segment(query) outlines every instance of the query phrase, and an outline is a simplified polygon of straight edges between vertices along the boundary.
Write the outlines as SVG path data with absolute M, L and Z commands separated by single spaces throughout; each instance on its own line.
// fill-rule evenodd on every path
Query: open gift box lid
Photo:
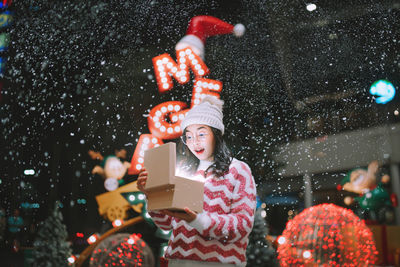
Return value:
M 176 144 L 172 142 L 150 149 L 149 149 L 144 152 L 144 165 L 148 173 L 148 178 L 146 184 L 146 191 L 154 189 L 161 187 L 169 187 L 174 184 L 175 177 L 176 159 Z
M 154 210 L 168 209 L 172 210 L 182 210 L 186 207 L 196 212 L 203 212 L 204 187 L 204 183 L 200 181 L 178 176 L 176 176 L 176 144 L 171 142 L 145 151 L 144 156 L 144 165 L 148 173 L 148 177 L 145 188 L 147 193 L 147 210 Z

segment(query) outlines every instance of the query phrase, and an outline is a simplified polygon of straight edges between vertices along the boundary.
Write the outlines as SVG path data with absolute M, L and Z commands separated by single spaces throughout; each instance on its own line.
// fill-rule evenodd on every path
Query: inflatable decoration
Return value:
M 116 190 L 118 187 L 124 183 L 123 177 L 124 177 L 127 171 L 130 166 L 130 163 L 126 161 L 121 161 L 121 159 L 126 159 L 126 152 L 125 148 L 120 150 L 115 150 L 115 155 L 109 155 L 104 157 L 98 152 L 91 150 L 90 149 L 88 153 L 92 159 L 101 161 L 100 165 L 96 165 L 92 170 L 92 174 L 98 174 L 103 177 L 104 181 L 104 185 L 107 190 L 110 191 Z
M 394 219 L 394 212 L 393 208 L 396 204 L 395 195 L 390 196 L 388 192 L 383 185 L 389 182 L 390 178 L 388 175 L 383 175 L 379 180 L 377 176 L 379 165 L 378 161 L 373 161 L 369 164 L 367 169 L 363 168 L 357 168 L 348 172 L 346 176 L 337 187 L 338 190 L 342 190 L 353 193 L 358 196 L 346 196 L 344 199 L 344 203 L 349 206 L 354 203 L 357 204 L 357 208 L 356 212 L 359 217 L 373 222 L 384 223 L 391 223 Z

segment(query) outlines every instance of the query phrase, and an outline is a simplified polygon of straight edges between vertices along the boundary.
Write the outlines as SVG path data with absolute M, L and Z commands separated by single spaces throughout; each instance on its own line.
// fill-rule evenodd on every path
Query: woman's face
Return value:
M 214 161 L 215 138 L 213 133 L 210 127 L 206 125 L 195 124 L 187 127 L 186 129 L 185 136 L 186 142 L 185 142 L 187 146 L 190 150 L 199 160 Z

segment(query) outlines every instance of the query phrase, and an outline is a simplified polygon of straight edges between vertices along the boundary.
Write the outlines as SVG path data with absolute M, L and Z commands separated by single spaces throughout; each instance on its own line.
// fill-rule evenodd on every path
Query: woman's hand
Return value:
M 197 215 L 195 212 L 186 207 L 184 208 L 184 212 L 175 212 L 168 210 L 161 210 L 161 212 L 167 215 L 180 219 L 184 220 L 189 223 L 196 219 Z
M 148 176 L 148 173 L 144 167 L 143 167 L 140 172 L 137 181 L 137 186 L 139 190 L 146 194 L 146 192 L 145 188 Z

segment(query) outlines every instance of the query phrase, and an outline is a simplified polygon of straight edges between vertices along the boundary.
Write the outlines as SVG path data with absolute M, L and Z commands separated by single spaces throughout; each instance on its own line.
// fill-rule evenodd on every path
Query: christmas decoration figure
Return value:
M 204 59 L 204 49 L 206 38 L 212 36 L 226 34 L 233 34 L 238 37 L 242 36 L 245 32 L 245 28 L 243 24 L 232 25 L 219 19 L 215 17 L 202 15 L 204 16 L 199 16 L 193 17 L 189 23 L 187 31 L 185 36 L 177 43 L 175 49 L 178 51 L 190 47 L 193 51 L 197 55 Z
M 61 212 L 59 208 L 60 203 L 56 201 L 50 215 L 39 227 L 38 233 L 36 238 L 34 242 L 34 248 L 33 252 L 32 263 L 30 266 L 68 266 L 68 259 L 71 255 L 72 251 L 70 246 L 70 242 L 67 241 L 68 234 L 65 226 L 63 222 L 63 217 Z
M 178 149 L 179 154 L 177 167 L 185 177 L 204 181 L 204 197 L 203 212 L 196 213 L 186 207 L 181 213 L 165 210 L 148 212 L 156 225 L 163 230 L 172 230 L 165 256 L 169 261 L 168 266 L 244 266 L 246 262 L 246 249 L 248 242 L 248 237 L 252 229 L 256 204 L 256 190 L 254 180 L 250 169 L 246 163 L 231 157 L 223 137 L 225 130 L 222 111 L 223 101 L 213 96 L 208 96 L 198 105 L 189 110 L 181 125 L 183 133 Z M 137 183 L 139 190 L 146 192 L 147 171 L 142 168 Z M 190 196 L 186 196 L 189 202 Z
M 350 210 L 331 204 L 322 204 L 305 209 L 292 220 L 288 222 L 286 227 L 282 234 L 278 239 L 278 258 L 282 267 L 289 266 L 371 266 L 376 262 L 376 255 L 377 253 L 371 230 L 365 225 L 364 221 L 359 218 Z
M 264 209 L 258 208 L 255 214 L 254 224 L 253 229 L 249 236 L 249 242 L 246 253 L 247 257 L 247 266 L 268 266 L 270 267 L 275 266 L 279 266 L 276 257 L 276 253 L 270 242 L 266 239 L 268 234 L 268 230 L 266 222 L 261 213 Z
M 94 160 L 99 160 L 101 161 L 100 165 L 96 165 L 92 170 L 92 174 L 98 174 L 104 178 L 104 185 L 107 190 L 110 191 L 116 190 L 119 186 L 123 184 L 124 182 L 123 178 L 130 166 L 130 163 L 126 161 L 120 161 L 126 159 L 126 153 L 127 153 L 125 149 L 119 149 L 121 150 L 115 149 L 115 155 L 109 155 L 104 158 L 100 153 L 89 149 L 88 155 Z
M 392 203 L 391 199 L 395 199 L 395 197 L 391 197 L 383 185 L 389 182 L 390 178 L 388 175 L 383 175 L 378 182 L 377 175 L 379 167 L 378 161 L 373 161 L 368 165 L 368 169 L 358 168 L 349 171 L 346 177 L 342 180 L 340 185 L 338 185 L 338 190 L 343 190 L 360 195 L 356 197 L 346 196 L 344 200 L 346 205 L 351 205 L 355 201 L 358 203 L 358 208 L 356 212 L 361 218 L 370 220 L 381 223 L 388 223 L 392 222 L 394 218 L 393 209 L 394 202 Z
M 137 212 L 141 213 L 144 205 L 139 201 L 131 205 L 124 196 L 125 193 L 130 193 L 138 191 L 135 181 L 119 187 L 115 190 L 108 192 L 106 192 L 96 196 L 96 200 L 98 204 L 98 210 L 99 214 L 103 216 L 111 222 L 112 222 L 118 219 L 126 219 L 128 215 L 127 211 L 132 208 Z

